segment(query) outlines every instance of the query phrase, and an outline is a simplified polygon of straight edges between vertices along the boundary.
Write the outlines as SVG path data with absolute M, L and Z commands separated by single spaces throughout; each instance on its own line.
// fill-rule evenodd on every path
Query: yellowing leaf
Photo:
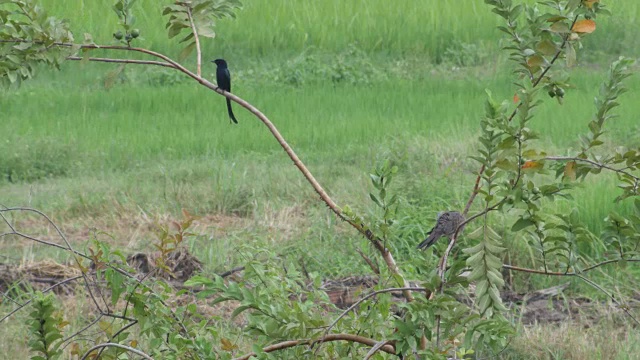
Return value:
M 576 32 L 577 33 L 590 33 L 594 32 L 596 28 L 596 24 L 594 20 L 588 19 L 582 19 L 584 20 L 577 21 L 574 25 L 572 29 L 572 31 Z
M 555 54 L 558 50 L 557 46 L 553 41 L 546 39 L 539 42 L 536 46 L 536 50 L 544 55 L 550 56 L 551 55 L 555 55 Z
M 136 348 L 138 343 L 137 342 L 136 340 L 131 340 L 130 342 L 130 346 L 134 348 Z
M 58 323 L 58 328 L 61 329 L 70 324 L 68 321 L 64 321 L 64 320 Z
M 98 324 L 99 328 L 106 333 L 107 336 L 111 336 L 113 333 L 113 328 L 111 323 L 106 321 L 99 321 Z
M 551 31 L 557 33 L 566 33 L 570 32 L 569 27 L 564 21 L 558 21 L 554 23 L 553 23 L 550 28 Z
M 564 171 L 564 176 L 574 181 L 576 180 L 576 170 L 575 172 L 576 163 L 575 161 L 571 161 L 566 163 Z
M 228 339 L 224 338 L 222 338 L 221 341 L 222 345 L 222 349 L 225 351 L 231 351 L 238 348 L 238 346 L 231 343 Z
M 532 69 L 539 67 L 540 67 L 546 62 L 544 58 L 542 56 L 538 55 L 533 55 L 527 59 L 527 65 Z

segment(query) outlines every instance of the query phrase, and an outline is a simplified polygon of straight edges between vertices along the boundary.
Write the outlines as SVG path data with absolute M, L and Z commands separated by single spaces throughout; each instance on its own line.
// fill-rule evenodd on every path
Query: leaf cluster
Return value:
M 35 73 L 37 64 L 44 64 L 59 69 L 60 65 L 69 54 L 73 52 L 72 49 L 56 46 L 60 43 L 71 43 L 74 39 L 67 21 L 58 19 L 54 17 L 50 17 L 44 9 L 31 0 L 0 1 L 0 87 L 19 86 L 22 81 L 32 78 Z
M 185 1 L 177 1 L 173 4 L 165 7 L 162 14 L 169 17 L 166 27 L 170 39 L 185 33 L 187 34 L 178 43 L 186 43 L 186 47 L 181 51 L 180 58 L 185 59 L 196 47 L 196 40 L 194 30 L 198 33 L 196 35 L 214 39 L 215 35 L 214 27 L 216 19 L 227 17 L 235 18 L 235 11 L 242 6 L 240 0 L 189 0 Z M 192 28 L 192 22 L 195 29 Z

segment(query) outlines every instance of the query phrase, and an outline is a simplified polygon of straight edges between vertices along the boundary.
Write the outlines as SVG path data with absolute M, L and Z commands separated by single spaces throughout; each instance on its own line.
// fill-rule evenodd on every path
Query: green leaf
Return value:
M 369 195 L 371 199 L 377 206 L 382 207 L 382 205 L 380 201 L 378 199 L 373 193 L 369 193 Z
M 566 6 L 566 11 L 569 13 L 571 13 L 577 9 L 581 4 L 581 0 L 569 0 Z
M 231 316 L 232 320 L 234 318 L 244 311 L 248 309 L 254 308 L 253 307 L 253 305 L 241 305 L 232 312 Z
M 209 38 L 215 38 L 216 34 L 212 27 L 210 26 L 203 26 L 202 28 L 198 28 L 198 33 L 201 37 L 202 36 Z
M 511 229 L 511 231 L 516 232 L 517 232 L 527 227 L 535 225 L 535 223 L 529 219 L 519 218 L 514 224 Z

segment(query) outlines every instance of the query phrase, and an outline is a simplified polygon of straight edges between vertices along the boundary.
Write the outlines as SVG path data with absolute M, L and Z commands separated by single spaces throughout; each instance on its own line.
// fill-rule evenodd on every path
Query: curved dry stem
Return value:
M 95 62 L 118 63 L 130 64 L 149 65 L 160 66 L 164 67 L 175 68 L 173 65 L 165 62 L 158 61 L 144 60 L 122 59 L 103 58 L 95 57 L 90 57 L 86 58 L 75 56 L 68 56 L 65 60 L 80 61 L 84 61 L 82 60 Z
M 93 351 L 104 348 L 110 347 L 114 347 L 122 349 L 140 356 L 146 359 L 150 360 L 154 360 L 152 357 L 141 351 L 132 347 L 127 346 L 115 343 L 103 343 L 94 346 L 87 351 L 81 358 L 80 360 L 85 360 L 90 356 Z
M 331 334 L 320 340 L 305 339 L 301 340 L 294 340 L 286 341 L 262 348 L 264 352 L 268 353 L 293 347 L 304 345 L 309 345 L 313 346 L 317 343 L 339 341 L 345 341 L 358 343 L 374 347 L 380 343 L 379 341 L 361 336 L 350 334 Z M 378 350 L 391 354 L 395 354 L 395 347 L 389 344 L 383 344 Z M 234 360 L 247 360 L 257 354 L 253 352 L 233 359 Z
M 199 77 L 202 74 L 201 69 L 202 58 L 201 54 L 201 50 L 198 32 L 192 17 L 191 6 L 187 3 L 182 3 L 186 9 L 188 18 L 194 37 L 196 49 L 197 74 Z
M 390 340 L 383 340 L 379 342 L 374 346 L 370 350 L 366 355 L 363 360 L 368 360 L 384 346 L 388 344 L 392 344 L 392 341 Z

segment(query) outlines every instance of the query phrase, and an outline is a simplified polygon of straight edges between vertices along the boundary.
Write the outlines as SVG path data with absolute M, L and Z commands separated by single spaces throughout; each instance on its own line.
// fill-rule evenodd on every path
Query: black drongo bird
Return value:
M 217 59 L 212 61 L 217 65 L 216 74 L 216 79 L 218 87 L 224 91 L 231 92 L 231 78 L 226 61 L 223 59 Z M 238 122 L 235 117 L 232 110 L 231 103 L 230 99 L 226 98 L 226 102 L 229 116 L 232 121 L 237 124 Z
M 417 249 L 424 249 L 429 247 L 435 243 L 440 238 L 444 236 L 449 237 L 453 236 L 457 229 L 465 220 L 463 215 L 456 211 L 448 211 L 438 215 L 435 225 L 428 234 L 429 236 L 422 242 L 418 245 Z

